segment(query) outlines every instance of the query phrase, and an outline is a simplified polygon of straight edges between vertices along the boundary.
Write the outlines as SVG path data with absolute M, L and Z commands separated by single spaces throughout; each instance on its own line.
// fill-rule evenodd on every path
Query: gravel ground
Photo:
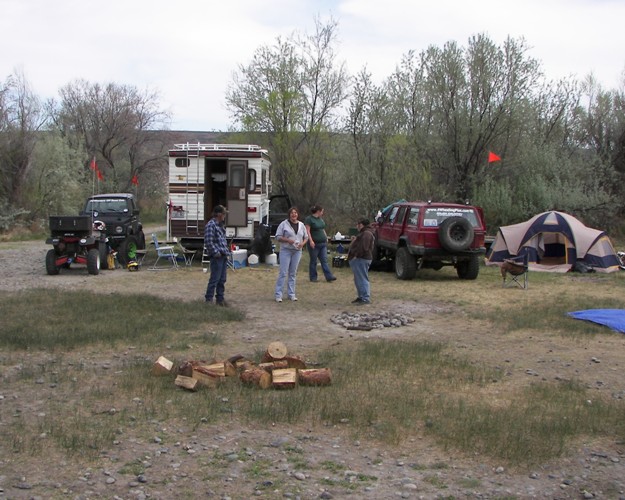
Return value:
M 625 499 L 625 443 L 606 440 L 580 443 L 567 457 L 529 470 L 511 470 L 499 463 L 442 449 L 426 438 L 413 437 L 395 447 L 385 447 L 372 441 L 353 439 L 348 424 L 310 429 L 302 426 L 256 427 L 229 422 L 217 426 L 207 423 L 196 427 L 189 422 L 154 423 L 154 436 L 148 439 L 123 435 L 94 462 L 70 459 L 53 453 L 35 457 L 11 454 L 9 443 L 0 443 L 0 498 L 139 498 L 324 498 L 493 498 L 606 498 Z M 328 303 L 328 321 L 323 326 L 307 317 L 301 304 L 272 304 L 270 287 L 262 294 L 267 298 L 256 302 L 244 297 L 245 281 L 254 277 L 251 269 L 229 275 L 228 289 L 234 306 L 244 310 L 248 319 L 232 328 L 224 349 L 231 353 L 248 352 L 252 347 L 266 345 L 278 334 L 289 335 L 288 345 L 306 356 L 335 344 L 349 344 L 373 337 L 394 338 L 422 336 L 450 343 L 452 349 L 470 357 L 495 364 L 510 362 L 511 357 L 520 356 L 510 374 L 522 384 L 535 377 L 549 380 L 561 377 L 582 376 L 589 365 L 596 371 L 588 375 L 587 385 L 621 398 L 625 393 L 623 339 L 617 335 L 590 344 L 553 347 L 546 339 L 530 347 L 514 336 L 502 337 L 495 346 L 479 333 L 467 333 L 465 322 L 454 323 L 445 312 L 446 305 L 384 301 L 376 307 L 419 319 L 401 326 L 368 332 L 351 332 L 329 319 L 340 314 L 344 306 Z M 198 300 L 206 284 L 206 275 L 198 269 L 178 272 L 175 282 L 169 273 L 107 271 L 94 278 L 82 270 L 71 270 L 58 276 L 46 276 L 44 266 L 45 244 L 37 243 L 0 243 L 0 291 L 39 287 L 117 291 L 140 288 L 149 293 L 162 294 L 184 300 Z M 55 398 L 59 388 L 40 380 L 29 394 L 16 390 L 9 384 L 0 387 L 0 414 L 4 420 L 17 412 L 40 412 L 46 400 Z M 111 371 L 129 352 L 112 359 L 100 360 L 97 353 L 89 353 L 90 360 Z M 121 464 L 142 463 L 143 473 L 136 476 L 123 471 Z M 11 368 L 3 362 L 0 367 L 5 380 Z M 309 284 L 301 284 L 302 293 L 308 291 Z M 286 307 L 301 307 L 297 314 Z

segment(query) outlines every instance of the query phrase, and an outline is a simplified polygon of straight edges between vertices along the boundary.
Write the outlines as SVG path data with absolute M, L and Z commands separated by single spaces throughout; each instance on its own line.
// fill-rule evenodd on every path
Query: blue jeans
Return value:
M 354 276 L 354 281 L 357 292 L 357 296 L 363 301 L 370 302 L 370 284 L 368 276 L 368 271 L 372 261 L 359 258 L 354 258 L 348 262 L 349 264 Z
M 301 261 L 302 252 L 288 249 L 281 249 L 279 253 L 279 274 L 275 288 L 275 298 L 278 299 L 282 298 L 285 279 L 288 277 L 287 286 L 287 293 L 289 298 L 292 298 L 296 296 L 296 276 L 300 259 Z
M 321 267 L 326 280 L 330 279 L 334 277 L 328 265 L 327 258 L 327 243 L 315 243 L 315 247 L 313 248 L 308 244 L 307 246 L 310 259 L 309 266 L 309 278 L 313 281 L 317 280 L 317 259 L 321 263 Z
M 222 256 L 220 257 L 212 257 L 210 260 L 210 275 L 205 296 L 206 302 L 212 302 L 214 297 L 216 297 L 216 302 L 220 303 L 224 301 L 225 286 L 227 275 L 227 264 L 228 260 L 227 256 Z

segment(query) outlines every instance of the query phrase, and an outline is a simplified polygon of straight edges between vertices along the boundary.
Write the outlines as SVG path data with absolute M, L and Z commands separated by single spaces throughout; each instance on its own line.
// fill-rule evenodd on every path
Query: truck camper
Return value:
M 175 145 L 169 152 L 168 238 L 176 238 L 186 247 L 198 250 L 203 247 L 203 235 L 205 225 L 211 217 L 213 208 L 218 204 L 227 208 L 226 235 L 229 243 L 252 251 L 263 257 L 270 249 L 270 228 L 268 224 L 271 198 L 286 198 L 285 194 L 271 197 L 271 163 L 267 151 L 256 145 L 184 143 Z

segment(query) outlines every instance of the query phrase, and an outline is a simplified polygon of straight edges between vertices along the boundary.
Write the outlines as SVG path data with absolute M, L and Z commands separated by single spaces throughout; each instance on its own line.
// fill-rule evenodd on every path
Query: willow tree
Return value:
M 274 44 L 261 46 L 255 52 L 250 63 L 246 65 L 240 65 L 235 73 L 226 93 L 226 103 L 237 128 L 259 138 L 258 142 L 267 147 L 272 155 L 274 170 L 274 180 L 279 191 L 288 193 L 296 203 L 308 205 L 323 201 L 328 180 L 327 175 L 335 160 L 331 139 L 337 128 L 339 111 L 346 96 L 347 74 L 343 64 L 336 61 L 335 47 L 337 34 L 337 22 L 331 21 L 324 25 L 316 19 L 314 34 L 299 36 L 295 34 L 285 39 L 279 37 Z

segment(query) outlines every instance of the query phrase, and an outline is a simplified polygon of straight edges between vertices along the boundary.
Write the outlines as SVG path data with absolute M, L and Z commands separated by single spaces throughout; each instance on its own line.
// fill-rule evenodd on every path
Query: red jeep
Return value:
M 485 252 L 485 236 L 486 230 L 482 208 L 468 205 L 426 202 L 398 202 L 386 209 L 374 225 L 376 236 L 376 244 L 374 260 L 386 260 L 394 263 L 396 275 L 399 279 L 408 280 L 415 277 L 417 269 L 428 268 L 438 270 L 445 266 L 454 266 L 460 279 L 476 279 L 479 273 L 480 258 Z

